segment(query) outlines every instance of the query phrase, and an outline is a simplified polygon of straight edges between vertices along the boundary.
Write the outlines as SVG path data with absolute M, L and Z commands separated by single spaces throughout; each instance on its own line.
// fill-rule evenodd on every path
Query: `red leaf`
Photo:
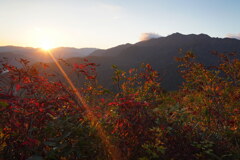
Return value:
M 106 101 L 104 100 L 106 99 L 102 98 L 99 100 L 103 103 Z
M 17 84 L 16 87 L 16 91 L 19 91 L 21 87 L 20 84 Z
M 39 108 L 39 111 L 42 112 L 45 110 L 43 108 Z
M 79 65 L 78 67 L 78 64 L 74 64 L 74 69 L 78 69 Z
M 91 79 L 95 79 L 95 76 L 89 76 L 86 78 Z

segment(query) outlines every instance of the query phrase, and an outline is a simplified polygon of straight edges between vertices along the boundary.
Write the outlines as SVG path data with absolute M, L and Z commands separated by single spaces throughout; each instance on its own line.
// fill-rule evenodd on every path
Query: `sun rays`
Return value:
M 97 117 L 94 114 L 89 107 L 89 106 L 81 94 L 77 89 L 69 77 L 64 70 L 60 64 L 53 55 L 50 50 L 52 48 L 46 50 L 46 51 L 50 56 L 67 81 L 71 88 L 75 91 L 75 95 L 77 96 L 79 103 L 80 101 L 86 111 L 88 120 L 93 124 L 94 124 L 101 139 L 104 144 L 105 148 L 111 156 L 113 160 L 122 160 L 122 156 L 120 151 L 117 147 L 112 144 L 106 132 L 98 121 Z

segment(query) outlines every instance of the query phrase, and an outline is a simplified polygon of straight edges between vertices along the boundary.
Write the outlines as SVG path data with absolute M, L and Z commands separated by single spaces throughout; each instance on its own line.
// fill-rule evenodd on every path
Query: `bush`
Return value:
M 29 61 L 21 59 L 22 67 L 18 68 L 4 63 L 1 71 L 7 70 L 10 72 L 0 75 L 0 114 L 1 118 L 0 129 L 0 158 L 5 159 L 80 159 L 165 159 L 240 159 L 240 134 L 239 130 L 240 120 L 239 100 L 240 96 L 240 61 L 230 55 L 217 54 L 222 62 L 216 67 L 207 67 L 196 61 L 194 55 L 188 51 L 185 56 L 177 59 L 181 62 L 180 70 L 185 81 L 179 90 L 170 92 L 164 91 L 161 87 L 161 80 L 158 74 L 149 64 L 143 65 L 139 68 L 130 69 L 127 73 L 114 66 L 114 75 L 113 80 L 116 90 L 112 91 L 105 89 L 98 83 L 96 69 L 97 65 L 86 60 L 82 63 L 71 65 L 64 61 L 58 62 L 69 67 L 83 85 L 71 85 L 72 81 L 63 81 L 49 71 L 49 65 L 41 63 L 36 65 L 29 65 Z

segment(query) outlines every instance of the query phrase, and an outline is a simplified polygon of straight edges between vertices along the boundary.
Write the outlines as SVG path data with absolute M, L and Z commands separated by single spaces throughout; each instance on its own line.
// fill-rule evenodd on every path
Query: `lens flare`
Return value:
M 97 130 L 98 134 L 102 141 L 105 147 L 105 148 L 111 156 L 112 160 L 123 160 L 122 154 L 121 153 L 119 149 L 111 143 L 109 137 L 106 132 L 101 125 L 101 124 L 98 123 L 98 120 L 94 113 L 93 113 L 83 97 L 74 85 L 69 77 L 63 69 L 61 65 L 59 63 L 51 53 L 50 50 L 47 50 L 48 53 L 52 59 L 55 63 L 59 70 L 60 70 L 64 77 L 67 81 L 72 89 L 74 90 L 79 102 L 82 104 L 87 114 L 86 114 L 89 121 L 93 124 L 94 124 Z

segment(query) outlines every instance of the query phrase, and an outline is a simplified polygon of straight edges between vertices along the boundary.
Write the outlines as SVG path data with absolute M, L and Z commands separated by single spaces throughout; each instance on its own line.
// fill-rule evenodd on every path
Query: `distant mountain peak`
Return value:
M 202 33 L 198 35 L 201 36 L 211 38 L 209 35 Z
M 178 37 L 187 36 L 191 36 L 194 37 L 192 36 L 199 37 L 212 38 L 208 35 L 203 33 L 197 34 L 184 34 L 177 32 L 172 34 L 171 34 L 168 36 L 166 37 Z
M 177 32 L 175 33 L 174 33 L 168 36 L 182 36 L 184 35 L 178 32 Z

